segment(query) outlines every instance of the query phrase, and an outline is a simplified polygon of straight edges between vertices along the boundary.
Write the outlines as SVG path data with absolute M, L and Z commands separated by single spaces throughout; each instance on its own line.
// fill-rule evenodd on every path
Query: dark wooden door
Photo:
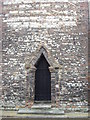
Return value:
M 51 75 L 49 70 L 49 66 L 50 66 L 46 60 L 43 54 L 42 54 L 39 60 L 36 65 L 35 65 L 37 69 L 35 75 L 35 100 L 38 101 L 46 101 L 49 100 L 47 101 L 51 100 Z

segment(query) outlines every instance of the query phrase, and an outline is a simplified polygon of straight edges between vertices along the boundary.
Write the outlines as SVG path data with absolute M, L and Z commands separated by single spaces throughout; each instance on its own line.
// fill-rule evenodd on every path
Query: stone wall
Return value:
M 88 31 L 88 47 L 89 49 L 90 43 L 90 0 L 88 4 L 89 8 L 88 6 L 89 13 L 89 17 L 87 18 L 89 18 Z M 88 100 L 89 109 L 90 111 L 90 72 L 88 69 Z M 90 50 L 88 49 L 88 64 L 89 68 L 88 68 L 89 70 L 90 66 L 90 56 L 89 58 L 90 54 Z
M 1 100 L 2 96 L 2 2 L 0 2 L 0 24 L 1 22 L 0 27 L 0 104 L 2 102 L 2 98 Z M 0 106 L 1 108 L 1 104 Z
M 40 43 L 41 43 L 45 44 L 53 56 L 59 64 L 62 64 L 62 73 L 60 87 L 60 105 L 63 109 L 74 110 L 79 110 L 83 108 L 87 108 L 87 104 L 88 104 L 87 100 L 87 96 L 88 74 L 88 3 L 86 2 L 59 2 L 59 0 L 44 1 L 42 0 L 31 1 L 29 0 L 17 0 L 13 1 L 10 0 L 6 0 L 3 4 L 3 18 L 2 27 L 3 25 L 2 32 L 3 39 L 2 42 L 2 53 L 3 51 L 2 58 L 3 63 L 2 70 L 2 86 L 3 90 L 2 92 L 3 106 L 8 105 L 23 106 L 25 105 L 26 87 L 26 77 L 25 62 L 25 58 L 32 53 L 36 52 L 35 51 L 38 47 Z

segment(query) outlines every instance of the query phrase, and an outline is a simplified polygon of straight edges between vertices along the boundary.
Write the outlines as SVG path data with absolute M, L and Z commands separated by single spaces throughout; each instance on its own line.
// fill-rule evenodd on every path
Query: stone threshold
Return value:
M 43 109 L 41 110 L 46 109 L 50 109 L 51 107 L 51 103 L 47 102 L 48 103 L 42 102 L 35 102 L 31 108 L 32 109 Z
M 64 115 L 65 114 L 64 111 L 58 108 L 50 108 L 46 109 L 48 108 L 40 109 L 42 108 L 38 109 L 37 108 L 31 109 L 30 109 L 23 108 L 19 109 L 17 113 L 20 114 L 41 114 L 54 115 Z
M 32 107 L 30 108 L 20 108 L 17 113 L 20 114 L 42 114 L 55 115 L 64 115 L 65 114 L 63 110 L 59 108 L 51 108 L 51 103 L 46 102 L 48 103 L 42 102 L 44 103 L 40 102 L 42 103 L 34 103 Z

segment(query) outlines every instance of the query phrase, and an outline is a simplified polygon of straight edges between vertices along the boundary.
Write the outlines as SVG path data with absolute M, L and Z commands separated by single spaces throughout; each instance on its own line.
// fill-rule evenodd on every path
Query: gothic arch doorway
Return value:
M 49 70 L 50 65 L 49 64 L 45 58 L 43 54 L 41 54 L 40 58 L 36 64 L 35 65 L 36 69 L 35 76 L 35 101 L 50 101 L 51 99 L 51 74 Z
M 42 44 L 43 45 L 40 45 L 36 51 L 28 56 L 25 61 L 26 61 L 26 64 L 25 65 L 27 73 L 26 78 L 26 103 L 34 103 L 36 101 L 50 101 L 52 106 L 56 106 L 59 102 L 60 98 L 60 86 L 61 72 L 62 68 L 61 66 L 55 59 L 52 55 L 50 51 Z

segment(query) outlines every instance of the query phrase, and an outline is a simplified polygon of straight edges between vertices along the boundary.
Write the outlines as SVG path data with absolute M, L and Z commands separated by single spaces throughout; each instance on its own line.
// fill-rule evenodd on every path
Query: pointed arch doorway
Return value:
M 26 105 L 27 103 L 31 104 L 36 102 L 34 101 L 50 101 L 52 107 L 57 105 L 59 103 L 60 97 L 60 81 L 61 71 L 62 67 L 61 66 L 55 59 L 52 55 L 50 51 L 42 44 L 36 51 L 28 56 L 25 61 L 26 61 L 26 64 L 25 65 L 27 73 L 26 78 Z
M 36 69 L 35 76 L 35 101 L 50 101 L 51 99 L 51 74 L 49 70 L 50 65 L 49 64 L 45 58 L 43 54 L 41 54 L 40 58 L 36 64 L 35 65 Z

